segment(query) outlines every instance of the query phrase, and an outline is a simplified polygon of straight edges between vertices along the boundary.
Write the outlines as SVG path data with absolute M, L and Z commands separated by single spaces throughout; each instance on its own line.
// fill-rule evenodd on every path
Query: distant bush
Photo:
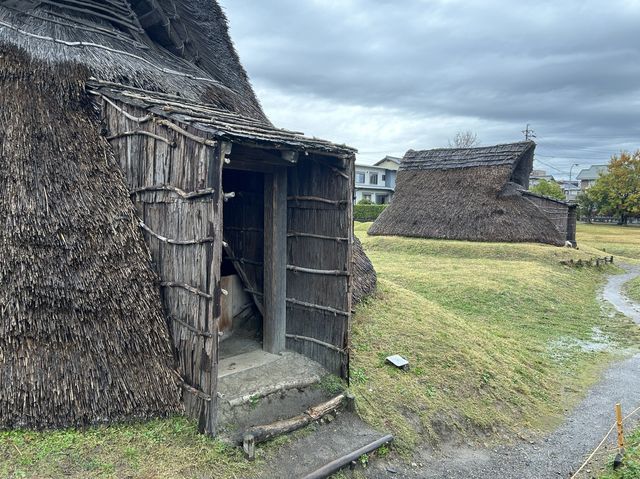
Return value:
M 364 222 L 374 221 L 385 209 L 389 205 L 365 204 L 358 204 L 353 206 L 354 214 L 354 220 Z

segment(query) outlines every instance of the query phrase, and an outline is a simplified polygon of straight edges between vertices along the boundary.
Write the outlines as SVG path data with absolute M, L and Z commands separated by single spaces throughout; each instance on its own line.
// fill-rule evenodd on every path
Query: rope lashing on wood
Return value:
M 211 402 L 212 401 L 212 397 L 211 396 L 196 388 L 188 384 L 184 381 L 183 382 L 182 380 L 181 385 L 184 389 L 198 397 L 203 400 L 207 402 Z
M 307 308 L 311 309 L 315 309 L 331 313 L 337 315 L 350 316 L 350 313 L 326 306 L 322 306 L 290 298 L 286 298 L 287 303 Z
M 330 165 L 328 165 L 322 162 L 315 159 L 312 159 L 313 162 L 317 164 L 321 165 L 332 170 L 335 174 L 341 176 L 346 179 L 350 181 L 351 181 L 351 177 L 346 173 Z
M 177 146 L 176 142 L 168 139 L 156 134 L 143 130 L 132 130 L 118 133 L 114 135 L 107 137 L 109 141 L 125 137 L 136 136 L 140 135 L 143 136 L 147 136 L 163 142 L 170 146 L 171 148 L 175 148 Z
M 286 334 L 286 338 L 295 340 L 300 341 L 305 341 L 314 343 L 326 348 L 336 351 L 344 355 L 346 351 L 334 345 L 314 338 L 292 334 Z
M 314 234 L 306 233 L 293 232 L 289 232 L 287 235 L 288 238 L 294 238 L 298 237 L 305 238 L 309 238 L 327 240 L 341 242 L 347 242 L 350 240 L 345 237 L 334 237 Z
M 295 272 L 307 273 L 311 274 L 333 276 L 349 276 L 349 271 L 333 270 L 324 270 L 308 268 L 300 267 L 292 265 L 287 265 L 287 270 Z
M 201 239 L 187 240 L 182 240 L 170 239 L 156 233 L 143 222 L 142 221 L 138 223 L 142 229 L 160 241 L 168 244 L 175 245 L 183 246 L 192 245 L 196 245 L 215 242 L 215 238 L 211 237 L 206 237 Z
M 143 117 L 136 117 L 132 115 L 127 112 L 106 96 L 98 92 L 93 91 L 89 89 L 89 93 L 93 95 L 98 96 L 101 98 L 120 113 L 128 119 L 135 122 L 139 124 L 145 123 L 153 119 L 153 115 L 149 114 Z
M 91 91 L 92 94 L 100 97 L 119 112 L 126 118 L 139 124 L 145 123 L 152 120 L 159 125 L 164 126 L 189 139 L 203 145 L 210 146 L 215 148 L 219 143 L 214 140 L 210 140 L 189 132 L 183 128 L 168 120 L 164 119 L 160 119 L 151 114 L 141 117 L 133 116 L 101 93 Z M 177 146 L 174 141 L 170 142 L 166 139 L 153 133 L 142 130 L 136 130 L 132 132 L 119 133 L 106 138 L 109 140 L 113 140 L 122 136 L 130 136 L 136 134 L 146 135 L 157 139 L 163 141 L 173 147 Z
M 163 119 L 155 119 L 154 121 L 158 124 L 164 126 L 198 143 L 208 146 L 215 147 L 217 146 L 217 142 L 214 140 L 207 139 L 188 132 L 182 128 L 175 124 L 167 120 Z
M 85 47 L 101 49 L 112 53 L 130 57 L 140 61 L 163 73 L 184 77 L 197 81 L 201 81 L 211 83 L 224 90 L 232 94 L 237 96 L 237 93 L 214 79 L 204 77 L 200 77 L 159 66 L 148 60 L 138 55 L 128 52 L 108 47 L 104 45 L 89 42 L 73 41 L 67 41 L 51 37 L 35 34 L 21 29 L 7 22 L 0 21 L 0 26 L 11 29 L 22 35 L 41 40 L 49 41 L 71 47 Z
M 213 298 L 211 295 L 205 292 L 194 287 L 184 283 L 170 282 L 161 282 L 159 286 L 166 288 L 176 288 L 183 289 L 189 292 L 208 300 L 212 300 Z
M 134 195 L 147 192 L 155 192 L 162 191 L 175 193 L 182 198 L 190 200 L 193 199 L 212 195 L 216 192 L 213 188 L 209 188 L 198 190 L 191 192 L 186 192 L 183 190 L 174 186 L 165 184 L 158 184 L 137 188 L 130 191 L 130 195 Z
M 169 315 L 169 320 L 179 324 L 192 332 L 197 335 L 209 338 L 214 338 L 216 335 L 212 333 L 203 331 L 191 325 L 185 321 L 179 319 Z
M 345 205 L 351 203 L 347 200 L 334 200 L 313 196 L 291 196 L 286 199 L 292 201 L 309 201 L 318 202 L 335 205 L 342 206 L 340 205 Z

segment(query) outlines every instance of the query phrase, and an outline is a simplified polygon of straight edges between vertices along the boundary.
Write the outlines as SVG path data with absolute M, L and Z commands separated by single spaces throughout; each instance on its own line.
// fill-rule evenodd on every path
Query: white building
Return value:
M 355 202 L 357 203 L 364 199 L 370 201 L 375 204 L 387 204 L 391 202 L 395 188 L 397 172 L 399 168 L 401 159 L 394 157 L 388 156 L 373 165 L 369 165 L 355 164 Z
M 586 190 L 594 184 L 601 174 L 606 173 L 608 169 L 608 165 L 591 165 L 588 169 L 584 169 L 577 175 L 576 179 L 580 181 L 580 186 L 582 190 Z

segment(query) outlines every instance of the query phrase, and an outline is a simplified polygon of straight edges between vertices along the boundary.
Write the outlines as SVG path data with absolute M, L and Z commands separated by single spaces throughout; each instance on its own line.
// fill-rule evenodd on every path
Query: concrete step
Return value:
M 327 400 L 336 394 L 324 390 L 320 385 L 322 378 L 329 373 L 317 363 L 297 353 L 287 352 L 275 355 L 259 350 L 223 359 L 219 364 L 219 379 L 218 390 L 221 396 L 219 400 L 218 419 L 220 434 L 229 440 L 237 443 L 242 440 L 242 432 L 253 426 L 271 423 L 297 415 L 309 408 Z

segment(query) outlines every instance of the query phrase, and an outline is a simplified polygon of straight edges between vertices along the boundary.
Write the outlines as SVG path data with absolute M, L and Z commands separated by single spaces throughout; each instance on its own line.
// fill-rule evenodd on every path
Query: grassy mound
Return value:
M 565 409 L 575 403 L 608 362 L 622 354 L 639 336 L 637 327 L 624 318 L 605 314 L 596 299 L 596 292 L 603 279 L 604 270 L 593 268 L 573 269 L 558 264 L 563 259 L 588 259 L 604 254 L 585 244 L 579 251 L 542 245 L 479 243 L 387 237 L 368 237 L 365 233 L 367 225 L 362 223 L 355 228 L 379 275 L 379 296 L 358 308 L 353 331 L 352 386 L 358 397 L 359 412 L 368 422 L 396 433 L 400 448 L 408 450 L 425 439 L 433 443 L 446 439 L 546 428 L 555 423 Z M 400 371 L 385 363 L 385 356 L 399 353 L 411 362 L 410 372 Z M 631 251 L 631 246 L 608 239 L 611 244 L 622 244 Z

